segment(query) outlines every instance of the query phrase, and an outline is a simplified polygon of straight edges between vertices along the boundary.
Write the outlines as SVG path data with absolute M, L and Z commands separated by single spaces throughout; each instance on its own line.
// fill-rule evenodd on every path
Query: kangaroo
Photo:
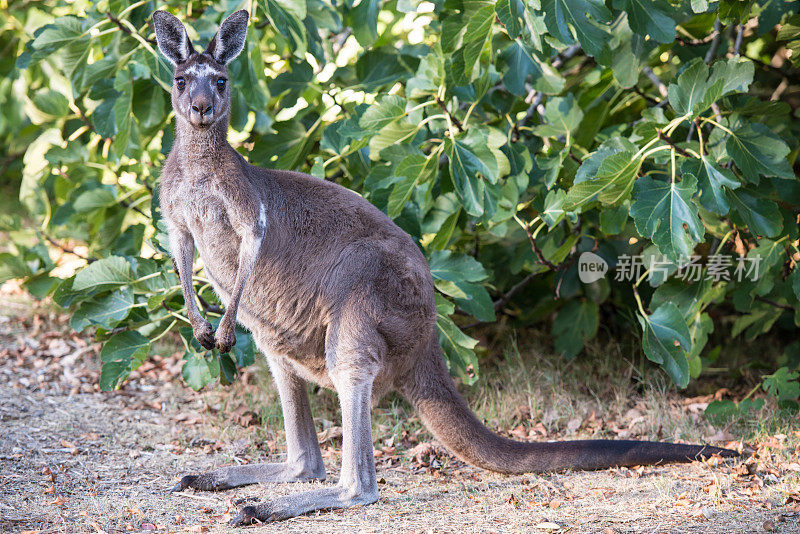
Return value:
M 207 473 L 184 476 L 174 489 L 222 490 L 255 483 L 325 480 L 326 475 L 307 395 L 307 382 L 312 381 L 338 392 L 343 422 L 342 466 L 336 486 L 311 490 L 242 508 L 232 525 L 280 520 L 317 510 L 371 504 L 378 500 L 370 417 L 371 404 L 390 390 L 397 390 L 415 407 L 426 427 L 459 458 L 473 465 L 496 472 L 513 474 L 687 461 L 718 455 L 737 456 L 735 451 L 708 446 L 647 442 L 594 440 L 540 443 L 516 442 L 493 433 L 476 418 L 458 392 L 448 372 L 437 338 L 434 285 L 426 259 L 414 241 L 377 208 L 345 187 L 298 172 L 253 167 L 227 143 L 230 93 L 227 66 L 244 48 L 249 16 L 243 9 L 227 17 L 204 52 L 198 54 L 179 19 L 164 11 L 156 11 L 153 16 L 158 48 L 174 65 L 174 83 L 170 92 L 176 120 L 176 140 L 162 168 L 160 201 L 193 332 L 202 347 L 226 353 L 235 343 L 236 322 L 250 330 L 260 351 L 264 354 L 279 393 L 285 426 L 287 454 L 284 462 L 224 467 Z M 195 247 L 203 261 L 206 273 L 226 309 L 215 332 L 199 311 L 191 279 Z

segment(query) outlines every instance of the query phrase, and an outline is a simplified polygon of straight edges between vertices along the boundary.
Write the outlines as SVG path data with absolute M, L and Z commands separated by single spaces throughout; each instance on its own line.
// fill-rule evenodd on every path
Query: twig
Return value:
M 755 296 L 756 300 L 784 310 L 791 311 L 795 311 L 791 306 L 782 304 L 760 296 Z
M 740 24 L 737 27 L 737 35 L 735 40 L 734 51 L 734 55 L 739 56 L 743 38 L 744 25 Z
M 460 132 L 465 132 L 462 124 L 447 108 L 444 102 L 436 95 L 435 100 L 436 102 L 450 119 Z
M 661 96 L 666 99 L 668 95 L 668 91 L 666 86 L 660 79 L 653 71 L 650 67 L 643 67 L 642 71 L 651 81 L 657 88 Z
M 42 231 L 41 234 L 47 242 L 59 249 L 65 253 L 71 254 L 88 262 L 86 263 L 91 263 L 97 260 L 97 258 L 89 257 L 76 252 L 73 248 L 66 245 L 60 243 Z
M 207 497 L 190 493 L 178 492 L 174 492 L 170 495 L 180 496 L 192 499 L 220 504 L 220 500 L 219 499 Z
M 133 33 L 130 29 L 123 25 L 121 21 L 116 17 L 110 13 L 106 13 L 107 18 L 119 28 L 120 30 L 128 35 L 133 35 Z M 147 38 L 143 38 L 144 40 L 153 45 L 157 45 L 156 40 Z
M 554 271 L 559 270 L 557 266 L 545 258 L 541 250 L 536 243 L 536 239 L 535 238 L 530 230 L 527 225 L 522 225 L 531 243 L 532 250 L 536 255 L 540 263 L 546 266 Z
M 722 34 L 721 29 L 721 23 L 718 17 L 714 24 L 714 36 L 711 42 L 711 45 L 705 56 L 704 60 L 706 64 L 710 63 L 712 59 L 716 56 L 718 47 L 721 39 Z
M 538 273 L 531 273 L 522 280 L 510 288 L 507 292 L 494 302 L 494 306 L 495 310 L 501 309 L 504 305 L 508 303 L 512 297 L 534 279 Z
M 219 314 L 223 314 L 224 310 L 220 306 L 213 304 L 208 303 L 198 292 L 197 297 L 201 305 L 206 312 L 214 313 Z
M 669 145 L 677 153 L 685 157 L 694 157 L 689 153 L 685 150 L 679 147 L 677 147 L 671 138 L 660 129 L 658 132 L 658 137 Z

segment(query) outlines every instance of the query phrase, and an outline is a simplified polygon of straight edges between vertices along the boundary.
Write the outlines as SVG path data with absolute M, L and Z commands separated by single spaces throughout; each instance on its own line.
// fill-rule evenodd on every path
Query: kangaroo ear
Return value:
M 218 32 L 210 42 L 205 52 L 213 57 L 218 63 L 227 64 L 237 57 L 244 48 L 247 30 L 249 15 L 246 10 L 240 10 L 235 12 L 225 19 L 221 25 Z
M 192 54 L 196 53 L 183 25 L 178 18 L 167 12 L 162 10 L 158 10 L 153 13 L 153 20 L 157 43 L 160 50 L 172 63 L 176 65 L 186 61 Z

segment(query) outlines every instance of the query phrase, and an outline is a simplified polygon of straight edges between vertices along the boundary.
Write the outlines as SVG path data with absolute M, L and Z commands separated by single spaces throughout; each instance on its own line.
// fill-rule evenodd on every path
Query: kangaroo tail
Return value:
M 435 335 L 427 354 L 422 357 L 400 389 L 402 394 L 415 406 L 425 425 L 444 445 L 465 462 L 492 471 L 511 474 L 551 472 L 568 469 L 591 470 L 611 467 L 692 461 L 718 454 L 723 457 L 738 457 L 737 451 L 710 446 L 635 441 L 591 440 L 534 443 L 514 441 L 495 434 L 478 420 L 456 389 L 448 372 Z

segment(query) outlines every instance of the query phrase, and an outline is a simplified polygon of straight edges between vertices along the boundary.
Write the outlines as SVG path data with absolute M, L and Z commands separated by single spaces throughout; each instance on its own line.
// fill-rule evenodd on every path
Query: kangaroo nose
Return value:
M 213 105 L 201 102 L 196 103 L 191 105 L 192 110 L 198 113 L 201 117 L 206 115 L 210 115 L 213 111 Z

